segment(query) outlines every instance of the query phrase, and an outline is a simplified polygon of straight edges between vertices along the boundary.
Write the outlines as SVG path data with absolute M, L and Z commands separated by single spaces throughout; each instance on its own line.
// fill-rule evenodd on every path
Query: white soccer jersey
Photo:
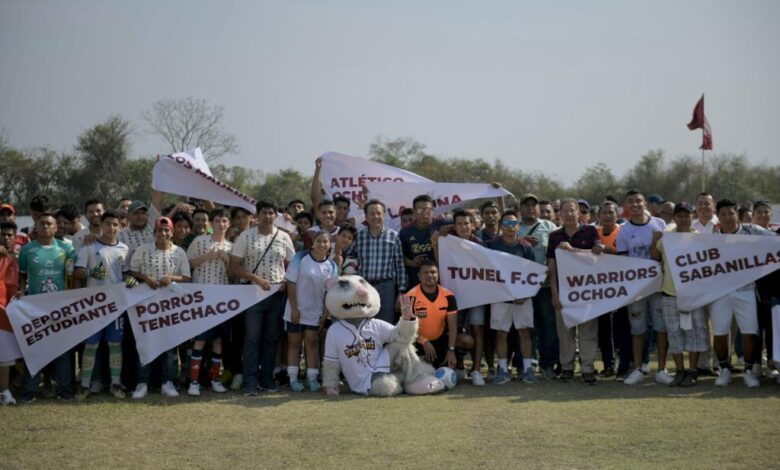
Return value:
M 130 261 L 132 258 L 134 251 L 144 244 L 154 242 L 154 235 L 152 226 L 148 224 L 142 230 L 134 230 L 128 226 L 119 233 L 119 241 L 127 245 L 129 250 L 124 269 L 126 271 L 130 271 Z
M 370 391 L 372 375 L 376 372 L 390 373 L 390 357 L 383 345 L 391 341 L 395 327 L 389 323 L 374 318 L 364 320 L 356 326 L 344 320 L 336 320 L 328 330 L 326 340 L 324 355 L 324 361 L 338 361 L 345 378 L 353 392 L 367 395 Z
M 140 246 L 132 255 L 131 266 L 130 270 L 146 275 L 158 280 L 168 275 L 173 275 L 191 277 L 190 269 L 186 254 L 183 249 L 175 245 L 166 250 L 157 249 L 154 242 Z
M 107 245 L 96 239 L 95 243 L 82 247 L 78 254 L 77 260 L 75 266 L 78 268 L 85 268 L 87 271 L 87 286 L 89 287 L 116 284 L 123 282 L 123 271 L 128 253 L 128 247 L 124 243 L 118 242 L 113 245 Z
M 220 259 L 207 261 L 202 263 L 192 270 L 192 280 L 194 283 L 207 284 L 229 284 L 227 264 Z M 187 251 L 187 256 L 190 261 L 207 253 L 216 250 L 222 251 L 230 254 L 233 244 L 226 240 L 217 242 L 212 239 L 212 235 L 208 234 L 204 234 L 195 238 L 191 243 Z
M 316 261 L 307 250 L 296 254 L 285 273 L 285 280 L 295 284 L 297 305 L 300 315 L 300 325 L 317 326 L 324 309 L 325 281 L 338 276 L 338 269 L 335 262 L 327 258 L 321 262 Z M 291 305 L 288 299 L 284 313 L 284 321 L 291 322 Z
M 272 283 L 281 283 L 284 279 L 285 270 L 284 263 L 291 261 L 296 252 L 288 234 L 275 228 L 271 234 L 265 235 L 261 234 L 256 226 L 242 232 L 236 239 L 233 246 L 232 255 L 243 259 L 243 267 L 246 271 L 254 273 Z M 270 248 L 266 249 L 271 244 Z

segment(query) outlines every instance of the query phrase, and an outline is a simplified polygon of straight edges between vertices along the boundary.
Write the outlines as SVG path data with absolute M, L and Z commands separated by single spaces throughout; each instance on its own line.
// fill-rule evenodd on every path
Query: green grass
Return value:
M 638 468 L 769 468 L 778 465 L 776 441 L 779 429 L 780 385 L 766 379 L 759 389 L 745 389 L 738 375 L 728 388 L 715 387 L 711 378 L 702 379 L 698 386 L 690 389 L 668 388 L 649 381 L 635 388 L 606 380 L 593 387 L 578 383 L 509 384 L 479 388 L 464 383 L 444 395 L 423 397 L 368 398 L 347 394 L 333 400 L 314 393 L 291 394 L 290 390 L 248 398 L 236 394 L 166 399 L 155 393 L 143 401 L 117 401 L 106 395 L 92 396 L 86 402 L 69 404 L 40 399 L 35 404 L 0 408 L 0 468 L 323 468 L 449 468 Z

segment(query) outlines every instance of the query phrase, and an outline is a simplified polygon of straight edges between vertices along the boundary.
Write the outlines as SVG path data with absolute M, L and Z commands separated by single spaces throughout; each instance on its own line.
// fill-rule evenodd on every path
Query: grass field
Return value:
M 766 379 L 759 389 L 745 389 L 739 375 L 727 389 L 715 387 L 711 378 L 702 379 L 699 386 L 687 389 L 664 387 L 649 380 L 635 388 L 606 380 L 593 387 L 576 382 L 569 384 L 551 382 L 527 385 L 514 382 L 501 386 L 474 387 L 465 383 L 440 396 L 375 399 L 346 394 L 331 400 L 318 393 L 292 394 L 289 390 L 248 398 L 235 393 L 220 397 L 209 392 L 199 398 L 166 399 L 155 393 L 142 402 L 117 401 L 107 395 L 94 396 L 81 403 L 62 403 L 50 400 L 0 409 L 0 468 L 336 468 L 477 468 L 778 468 L 776 439 L 780 430 L 780 385 Z

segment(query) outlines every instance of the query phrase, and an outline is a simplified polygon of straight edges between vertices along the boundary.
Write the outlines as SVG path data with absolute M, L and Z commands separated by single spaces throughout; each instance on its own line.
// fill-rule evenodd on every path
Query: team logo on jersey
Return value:
M 419 318 L 426 318 L 428 315 L 428 313 L 426 309 L 421 309 L 423 310 L 419 310 L 415 311 L 415 315 Z
M 363 339 L 357 341 L 352 344 L 347 346 L 344 351 L 347 358 L 351 358 L 358 355 L 360 359 L 364 358 L 369 350 L 376 350 L 376 342 L 372 339 Z
M 48 277 L 45 281 L 42 282 L 40 291 L 42 292 L 40 293 L 49 293 L 58 291 L 58 286 L 53 282 L 52 278 Z

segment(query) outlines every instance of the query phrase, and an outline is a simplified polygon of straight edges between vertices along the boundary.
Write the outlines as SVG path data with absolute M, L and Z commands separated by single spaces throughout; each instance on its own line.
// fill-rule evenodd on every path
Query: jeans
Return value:
M 614 368 L 614 345 L 613 341 L 612 312 L 608 312 L 598 317 L 598 343 L 604 365 L 604 368 Z
M 139 363 L 138 368 L 138 383 L 148 384 L 153 365 L 156 363 L 161 363 L 161 372 L 162 378 L 161 382 L 164 383 L 169 381 L 173 382 L 177 377 L 178 373 L 176 348 L 172 348 L 151 362 L 145 365 Z
M 537 295 L 533 297 L 534 321 L 534 335 L 537 344 L 539 357 L 539 366 L 542 368 L 554 367 L 559 359 L 559 346 L 556 325 L 555 311 L 551 299 L 551 289 L 548 287 L 543 287 L 538 291 Z
M 67 351 L 53 360 L 53 367 L 54 377 L 57 383 L 57 395 L 64 398 L 69 398 L 73 396 L 72 389 L 71 355 L 70 351 Z M 30 395 L 34 396 L 38 394 L 41 377 L 41 370 L 32 377 L 27 369 L 24 384 L 24 395 Z
M 394 280 L 389 280 L 373 285 L 373 286 L 378 292 L 380 299 L 380 310 L 375 318 L 383 320 L 394 325 L 396 322 L 395 305 L 397 292 Z
M 249 308 L 245 312 L 245 328 L 243 370 L 243 378 L 245 389 L 249 391 L 255 390 L 258 386 L 268 388 L 273 382 L 273 372 L 275 365 L 280 326 L 281 313 L 284 307 L 284 296 L 282 292 L 277 292 Z M 263 368 L 259 374 L 258 367 Z

